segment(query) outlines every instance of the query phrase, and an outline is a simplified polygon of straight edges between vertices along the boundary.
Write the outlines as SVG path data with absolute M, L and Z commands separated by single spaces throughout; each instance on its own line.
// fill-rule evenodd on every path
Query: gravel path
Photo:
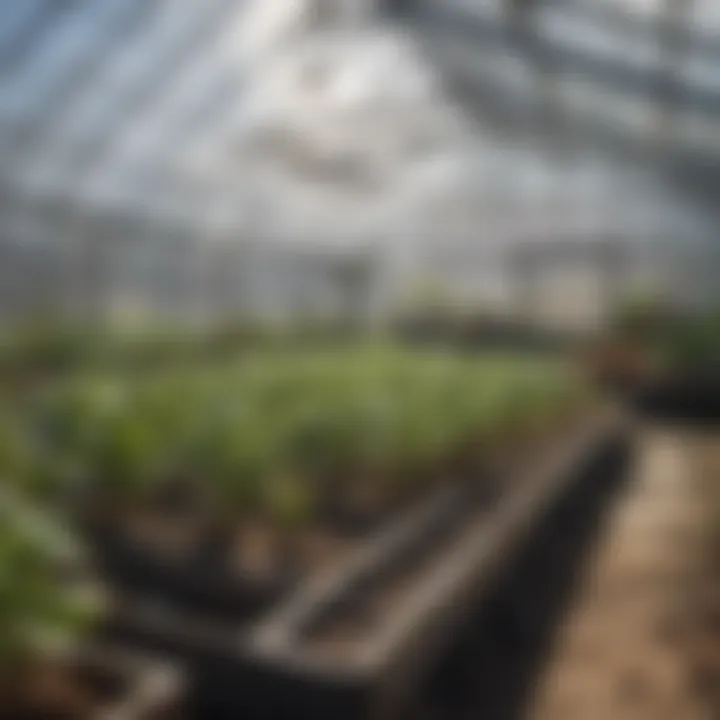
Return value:
M 720 565 L 718 558 L 720 515 L 720 436 L 655 429 L 641 431 L 631 480 L 611 511 L 596 549 L 586 565 L 567 618 L 556 635 L 550 657 L 537 680 L 526 717 L 532 720 L 716 720 L 720 715 Z

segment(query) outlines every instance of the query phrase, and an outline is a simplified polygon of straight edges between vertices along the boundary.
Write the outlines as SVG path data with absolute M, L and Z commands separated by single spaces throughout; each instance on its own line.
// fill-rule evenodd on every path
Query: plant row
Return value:
M 152 505 L 180 490 L 187 491 L 200 512 L 234 522 L 243 517 L 262 518 L 283 531 L 318 522 L 329 497 L 359 502 L 368 496 L 390 509 L 461 472 L 468 472 L 491 453 L 542 434 L 548 428 L 570 420 L 589 397 L 584 385 L 561 361 L 504 356 L 463 356 L 441 351 L 412 351 L 386 346 L 362 346 L 329 350 L 253 351 L 236 360 L 180 366 L 144 377 L 134 372 L 87 371 L 43 384 L 22 397 L 6 399 L 0 422 L 0 664 L 30 656 L 64 637 L 77 637 L 97 610 L 62 578 L 67 557 L 81 557 L 67 537 L 77 507 L 90 497 L 90 507 L 110 507 L 117 516 Z
M 254 353 L 238 361 L 180 368 L 147 378 L 122 373 L 85 373 L 39 389 L 6 419 L 0 438 L 7 473 L 30 491 L 57 498 L 90 491 L 118 503 L 141 504 L 180 484 L 190 488 L 215 511 L 259 513 L 281 523 L 310 519 L 322 496 L 338 491 L 360 493 L 371 489 L 389 501 L 415 491 L 464 454 L 479 456 L 487 449 L 541 429 L 568 412 L 583 396 L 583 386 L 557 361 L 503 357 L 462 357 L 443 352 L 417 352 L 377 347 L 286 353 Z

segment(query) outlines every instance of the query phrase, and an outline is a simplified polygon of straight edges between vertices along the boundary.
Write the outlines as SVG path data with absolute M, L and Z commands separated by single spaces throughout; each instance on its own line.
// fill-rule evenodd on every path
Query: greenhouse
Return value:
M 697 295 L 713 279 L 715 207 L 707 191 L 717 180 L 707 159 L 716 153 L 720 90 L 707 68 L 714 58 L 712 6 L 696 2 L 676 62 L 664 53 L 660 2 L 654 17 L 648 4 L 619 9 L 615 3 L 540 3 L 533 13 L 531 40 L 509 30 L 500 2 L 407 3 L 393 22 L 371 2 L 310 3 L 315 13 L 303 15 L 303 2 L 264 5 L 224 0 L 168 2 L 34 0 L 4 5 L 1 18 L 0 144 L 3 194 L 2 297 L 7 312 L 87 311 L 131 316 L 146 311 L 201 319 L 225 313 L 271 315 L 348 313 L 364 316 L 387 312 L 411 286 L 433 274 L 481 302 L 513 307 L 506 253 L 513 245 L 567 238 L 595 243 L 603 237 L 624 238 L 634 259 L 628 283 L 641 282 L 654 264 L 677 265 L 677 256 L 702 279 L 687 283 Z M 547 127 L 561 128 L 560 149 Z
M 9 0 L 0 4 L 0 720 L 298 720 L 687 720 L 720 717 L 720 242 L 720 14 L 713 0 Z

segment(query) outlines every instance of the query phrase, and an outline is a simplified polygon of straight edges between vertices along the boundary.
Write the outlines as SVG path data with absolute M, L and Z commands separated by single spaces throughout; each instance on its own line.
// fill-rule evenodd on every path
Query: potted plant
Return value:
M 78 720 L 93 720 L 112 716 L 129 720 L 155 720 L 179 717 L 181 681 L 177 671 L 163 664 L 99 645 L 92 640 L 90 631 L 100 616 L 104 601 L 95 584 L 82 581 L 79 546 L 45 514 L 18 498 L 6 486 L 0 496 L 0 675 L 0 717 L 34 719 L 66 717 Z
M 657 351 L 657 342 L 674 315 L 662 298 L 652 293 L 636 293 L 621 299 L 614 309 L 607 331 L 589 351 L 590 372 L 604 387 L 623 393 L 631 393 L 657 375 L 661 366 L 661 359 Z

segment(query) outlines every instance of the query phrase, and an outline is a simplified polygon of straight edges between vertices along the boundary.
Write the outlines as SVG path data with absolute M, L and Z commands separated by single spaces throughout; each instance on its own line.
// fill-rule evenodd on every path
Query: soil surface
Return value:
M 640 434 L 632 481 L 617 502 L 595 552 L 589 561 L 572 608 L 555 639 L 551 658 L 540 677 L 527 717 L 533 720 L 625 720 L 699 720 L 717 718 L 720 707 L 720 571 L 714 563 L 714 545 L 717 541 L 714 505 L 720 495 L 714 485 L 720 486 L 720 436 L 700 436 L 681 431 L 647 430 Z
M 585 490 L 558 511 L 546 530 L 512 572 L 488 607 L 479 612 L 475 629 L 460 642 L 427 685 L 426 700 L 411 714 L 415 718 L 482 718 L 492 720 L 716 720 L 720 717 L 720 433 L 650 427 L 640 429 L 627 460 L 585 485 Z
M 559 507 L 486 605 L 479 610 L 472 627 L 441 663 L 423 689 L 423 699 L 409 716 L 413 720 L 482 718 L 492 720 L 716 720 L 720 717 L 720 432 L 642 427 L 628 450 Z

